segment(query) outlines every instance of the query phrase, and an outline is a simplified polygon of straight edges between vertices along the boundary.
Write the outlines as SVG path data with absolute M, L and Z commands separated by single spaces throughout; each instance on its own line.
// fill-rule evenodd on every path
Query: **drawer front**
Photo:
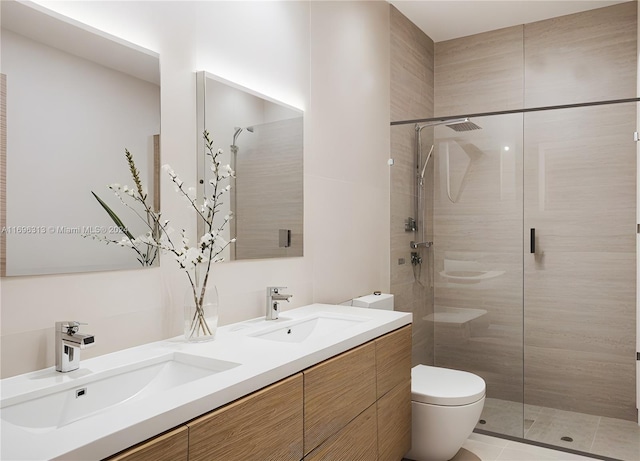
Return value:
M 188 424 L 189 430 L 189 461 L 247 461 L 251 460 L 262 461 L 274 460 L 283 461 L 299 461 L 303 456 L 302 450 L 303 420 L 303 374 L 298 374 L 274 384 L 212 412 Z
M 400 461 L 403 457 L 411 448 L 411 382 L 407 381 L 398 385 L 378 400 L 377 405 L 378 431 L 378 451 L 379 459 L 385 461 Z
M 381 397 L 399 384 L 411 379 L 411 347 L 412 343 L 411 334 L 411 325 L 408 325 L 375 340 L 376 348 L 377 392 L 377 398 Z
M 108 461 L 188 461 L 188 428 L 183 426 L 142 443 L 119 454 L 109 458 Z
M 375 435 L 377 433 L 376 410 L 375 405 L 372 405 L 336 434 L 323 443 L 304 458 L 304 461 L 375 461 L 378 459 L 377 452 L 377 443 Z
M 352 420 L 376 401 L 375 346 L 374 342 L 370 342 L 308 369 L 304 372 L 304 451 L 306 455 L 344 427 Z

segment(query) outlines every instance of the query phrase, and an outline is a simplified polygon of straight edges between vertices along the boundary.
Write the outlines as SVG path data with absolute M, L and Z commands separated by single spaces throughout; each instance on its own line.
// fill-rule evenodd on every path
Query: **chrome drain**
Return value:
M 486 424 L 486 420 L 482 419 L 480 419 L 479 422 L 479 424 Z

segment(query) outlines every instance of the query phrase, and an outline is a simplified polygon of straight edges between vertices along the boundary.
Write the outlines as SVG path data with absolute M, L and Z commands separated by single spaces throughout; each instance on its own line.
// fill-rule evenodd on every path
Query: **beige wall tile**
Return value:
M 391 5 L 391 60 L 390 64 L 391 80 L 391 120 L 396 121 L 430 117 L 433 115 L 433 64 L 434 42 L 395 8 Z
M 524 25 L 525 47 L 525 107 L 536 107 L 636 97 L 637 30 L 636 15 L 637 2 L 632 1 L 612 6 Z
M 483 129 L 467 132 L 455 132 L 444 126 L 435 129 L 435 156 L 436 180 L 434 204 L 435 264 L 435 313 L 444 311 L 463 316 L 469 313 L 482 314 L 473 320 L 435 323 L 436 365 L 467 370 L 478 374 L 486 380 L 488 396 L 522 402 L 522 114 L 504 116 L 484 117 L 473 120 Z M 447 175 L 450 179 L 450 190 L 455 203 L 450 200 L 447 191 Z M 450 166 L 447 172 L 447 151 Z
M 523 108 L 523 26 L 517 26 L 461 38 L 435 43 L 435 85 L 434 110 L 435 116 L 457 115 L 473 113 L 506 110 Z
M 636 235 L 635 230 L 636 190 L 636 147 L 630 134 L 635 130 L 636 112 L 635 103 L 530 113 L 525 115 L 525 248 L 529 249 L 529 228 L 536 228 L 536 255 L 525 253 L 525 377 L 528 402 L 568 410 L 627 419 L 635 419 L 635 334 L 636 312 L 635 285 Z
M 409 216 L 416 219 L 415 203 L 417 190 L 416 181 L 416 137 L 414 124 L 391 127 L 391 156 L 395 162 L 391 169 L 391 220 L 390 224 L 391 240 L 391 291 L 395 296 L 395 309 L 413 313 L 414 318 L 412 357 L 413 364 L 433 364 L 433 325 L 423 321 L 424 317 L 433 311 L 433 293 L 431 287 L 432 274 L 427 270 L 432 257 L 429 249 L 419 250 L 425 261 L 421 266 L 412 267 L 410 242 L 420 234 L 405 231 L 405 222 Z M 391 5 L 391 62 L 391 120 L 402 120 L 433 116 L 433 41 Z M 432 180 L 427 180 L 424 192 L 425 214 L 418 222 L 425 222 L 425 235 L 432 236 Z M 433 166 L 427 169 L 427 177 L 433 178 Z M 399 259 L 404 259 L 404 264 L 399 264 Z
M 301 117 L 253 126 L 255 131 L 247 139 L 246 148 L 242 145 L 236 157 L 236 188 L 230 192 L 236 194 L 236 206 L 234 211 L 237 228 L 235 250 L 237 259 L 254 259 L 303 255 L 303 119 Z M 279 229 L 287 229 L 291 231 L 291 247 L 279 247 Z
M 632 420 L 636 418 L 635 399 L 635 390 L 629 393 L 628 384 L 633 384 L 635 379 L 635 369 L 631 372 L 625 372 L 613 354 L 597 354 L 575 350 L 544 348 L 525 346 L 525 399 L 527 403 L 583 413 Z M 605 377 L 616 377 L 609 380 Z M 585 370 L 589 375 L 585 378 Z

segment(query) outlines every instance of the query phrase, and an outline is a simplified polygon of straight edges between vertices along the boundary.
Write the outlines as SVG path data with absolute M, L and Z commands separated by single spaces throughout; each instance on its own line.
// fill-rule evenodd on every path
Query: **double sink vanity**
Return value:
M 66 373 L 56 372 L 54 367 L 1 380 L 1 459 L 12 460 L 166 460 L 335 460 L 337 452 L 351 460 L 400 460 L 410 447 L 410 390 L 411 314 L 346 306 L 315 304 L 284 312 L 278 320 L 270 321 L 260 318 L 220 327 L 214 342 L 188 343 L 181 338 L 165 340 L 81 361 L 79 369 Z

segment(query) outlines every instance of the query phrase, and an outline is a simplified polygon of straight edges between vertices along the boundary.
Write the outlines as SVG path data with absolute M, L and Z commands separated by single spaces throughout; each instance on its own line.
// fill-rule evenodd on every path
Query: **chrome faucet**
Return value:
M 279 316 L 279 301 L 285 301 L 289 302 L 289 299 L 294 295 L 287 294 L 283 294 L 281 291 L 286 289 L 286 287 L 267 287 L 267 303 L 266 320 L 277 320 Z
M 55 322 L 55 338 L 56 370 L 60 372 L 69 372 L 79 368 L 80 360 L 80 350 L 94 345 L 95 339 L 93 335 L 79 334 L 78 331 L 82 323 L 75 321 Z

